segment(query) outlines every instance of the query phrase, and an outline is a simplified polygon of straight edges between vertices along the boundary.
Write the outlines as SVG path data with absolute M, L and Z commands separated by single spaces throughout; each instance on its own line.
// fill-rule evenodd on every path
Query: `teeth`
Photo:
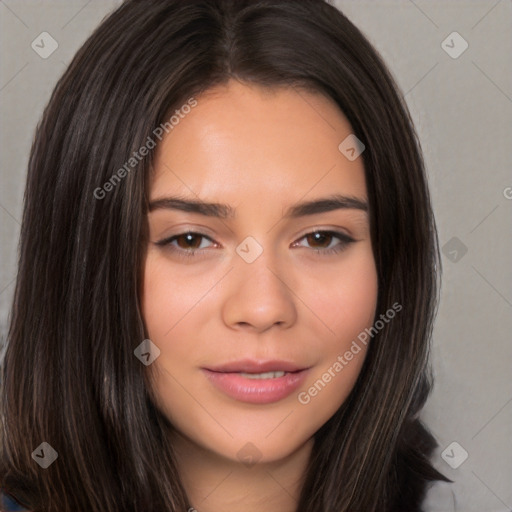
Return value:
M 253 373 L 240 372 L 240 375 L 246 378 L 253 379 L 267 379 L 278 378 L 284 376 L 286 372 L 282 371 L 273 371 L 275 372 Z

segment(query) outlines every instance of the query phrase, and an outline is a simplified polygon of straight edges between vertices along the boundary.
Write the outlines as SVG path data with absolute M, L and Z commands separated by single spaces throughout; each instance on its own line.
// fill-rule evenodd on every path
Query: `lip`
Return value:
M 267 404 L 277 402 L 287 397 L 303 384 L 309 369 L 287 361 L 264 361 L 242 360 L 208 368 L 201 369 L 210 382 L 219 390 L 230 397 L 241 402 L 256 404 Z M 263 379 L 251 379 L 240 375 L 241 372 L 250 373 L 260 373 L 282 371 L 287 372 L 282 377 Z

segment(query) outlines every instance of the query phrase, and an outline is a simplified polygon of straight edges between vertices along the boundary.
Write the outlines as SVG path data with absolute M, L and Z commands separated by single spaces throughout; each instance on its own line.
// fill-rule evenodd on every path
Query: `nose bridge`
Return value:
M 250 324 L 256 329 L 266 329 L 275 324 L 291 324 L 295 320 L 296 312 L 294 296 L 287 283 L 285 267 L 278 259 L 278 255 L 270 248 L 263 248 L 260 244 L 256 245 L 255 240 L 246 240 L 238 246 L 235 267 L 231 273 L 229 282 L 224 299 L 223 311 L 224 321 L 231 326 L 238 324 Z
M 241 294 L 247 293 L 252 297 L 260 301 L 266 300 L 269 301 L 278 298 L 285 298 L 289 292 L 288 288 L 284 284 L 286 277 L 281 270 L 283 266 L 278 260 L 278 256 L 271 248 L 267 247 L 253 260 L 245 260 L 242 256 L 237 262 L 233 278 L 237 279 L 237 286 Z M 249 241 L 250 253 L 254 250 L 250 245 Z
M 269 294 L 276 293 L 282 293 L 283 291 L 278 289 L 284 286 L 283 282 L 284 276 L 280 270 L 281 265 L 279 263 L 276 256 L 269 250 L 265 250 L 255 260 L 250 263 L 243 260 L 237 262 L 235 273 L 240 280 L 238 284 L 240 286 L 246 283 L 253 292 L 260 290 Z

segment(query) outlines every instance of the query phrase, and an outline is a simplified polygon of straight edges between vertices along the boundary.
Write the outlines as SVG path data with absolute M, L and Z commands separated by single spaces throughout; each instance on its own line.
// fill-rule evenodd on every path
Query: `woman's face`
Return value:
M 290 88 L 270 91 L 230 81 L 227 87 L 218 87 L 197 98 L 197 105 L 183 113 L 158 147 L 150 195 L 151 210 L 148 216 L 150 239 L 145 262 L 142 307 L 149 338 L 161 351 L 150 367 L 159 408 L 187 441 L 231 460 L 273 461 L 284 458 L 305 445 L 347 398 L 361 369 L 367 347 L 358 341 L 359 352 L 352 342 L 373 323 L 377 296 L 377 277 L 370 237 L 363 159 L 348 160 L 338 147 L 351 132 L 351 127 L 336 105 L 327 97 Z M 186 204 L 200 201 L 201 209 Z

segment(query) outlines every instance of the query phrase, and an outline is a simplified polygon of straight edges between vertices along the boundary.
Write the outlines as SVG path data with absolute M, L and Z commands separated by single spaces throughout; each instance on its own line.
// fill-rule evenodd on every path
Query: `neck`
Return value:
M 180 475 L 189 500 L 190 512 L 219 512 L 259 512 L 263 511 L 296 512 L 303 480 L 313 444 L 312 439 L 284 459 L 251 465 L 246 465 L 237 460 L 231 460 L 199 446 L 179 434 L 174 443 Z

